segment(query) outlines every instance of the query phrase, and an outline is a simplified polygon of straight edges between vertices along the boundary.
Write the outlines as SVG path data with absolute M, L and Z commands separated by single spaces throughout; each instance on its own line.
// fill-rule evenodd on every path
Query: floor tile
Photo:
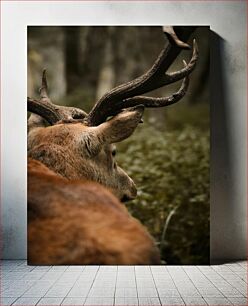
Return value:
M 53 283 L 54 282 L 44 281 L 37 281 L 34 285 L 23 294 L 24 297 L 43 297 L 51 287 Z
M 136 287 L 136 284 L 135 279 L 131 280 L 125 279 L 118 279 L 116 285 L 116 287 Z
M 185 305 L 184 301 L 180 298 L 177 297 L 173 298 L 166 297 L 162 297 L 161 299 L 160 297 L 161 305 L 164 306 L 178 305 L 182 306 L 180 305 Z
M 138 305 L 138 298 L 132 297 L 132 298 L 116 297 L 115 300 L 115 304 L 113 305 L 117 305 L 121 306 L 125 305 L 126 306 L 130 305 L 131 306 Z
M 20 297 L 22 298 L 18 298 L 12 305 L 22 305 L 27 306 L 36 305 L 40 299 L 40 298 L 35 297 L 37 298 Z
M 82 284 L 80 285 L 73 286 L 71 290 L 69 291 L 67 296 L 70 297 L 87 297 L 88 294 L 90 290 L 91 286 L 92 285 L 85 284 L 87 285 Z
M 62 303 L 61 305 L 73 305 L 77 306 L 75 305 L 83 306 L 85 302 L 86 298 L 65 298 Z
M 207 304 L 203 298 L 199 297 L 183 297 L 183 299 L 185 303 L 188 306 L 188 305 L 197 306 L 195 305 L 200 306 L 207 305 Z
M 68 293 L 70 290 L 72 286 L 64 285 L 55 285 L 49 289 L 45 295 L 45 297 L 65 297 Z
M 84 305 L 93 306 L 99 306 L 104 305 L 109 306 L 114 305 L 114 298 L 97 298 L 93 297 L 91 298 L 87 298 Z
M 155 287 L 148 288 L 144 287 L 140 287 L 136 288 L 138 289 L 138 297 L 158 297 L 158 293 Z
M 85 268 L 85 266 L 69 266 L 66 270 L 66 272 L 82 272 Z
M 37 304 L 42 305 L 89 305 L 133 305 L 164 305 L 217 305 L 246 305 L 247 286 L 246 263 L 239 262 L 226 265 L 202 266 L 105 266 L 29 266 L 23 261 L 3 261 L 1 276 L 2 294 L 1 305 L 33 305 Z
M 101 288 L 92 288 L 89 293 L 88 296 L 89 297 L 97 297 L 101 298 L 105 297 L 107 298 L 114 297 L 115 288 L 113 287 L 109 287 L 111 288 L 107 287 L 107 288 L 103 287 Z
M 229 301 L 234 305 L 243 306 L 247 306 L 248 304 L 248 299 L 244 297 L 245 298 L 228 298 Z
M 135 268 L 135 266 L 118 266 L 118 274 L 122 272 L 126 272 L 131 273 L 129 272 L 134 272 Z
M 55 305 L 57 306 L 61 304 L 63 300 L 63 298 L 42 298 L 38 303 L 37 305 L 41 305 L 48 306 Z
M 139 304 L 139 306 L 149 306 L 149 305 L 153 306 L 157 306 L 161 305 L 160 300 L 157 298 L 145 297 L 147 298 L 138 298 Z
M 137 290 L 138 289 L 130 287 L 132 288 L 116 288 L 115 297 L 123 297 L 128 298 L 137 297 Z
M 174 289 L 161 288 L 157 288 L 159 296 L 160 297 L 169 297 L 173 298 L 176 297 L 180 297 L 180 295 L 177 289 L 176 288 Z
M 17 300 L 17 297 L 1 297 L 0 300 L 0 304 L 1 306 L 10 305 Z
M 232 304 L 228 299 L 223 297 L 224 298 L 214 298 L 206 297 L 208 298 L 204 298 L 208 305 L 211 306 L 223 306 L 232 305 Z
M 143 287 L 141 288 L 148 287 L 154 287 L 155 285 L 154 281 L 153 281 L 152 277 L 150 278 L 136 278 L 136 282 L 138 287 Z

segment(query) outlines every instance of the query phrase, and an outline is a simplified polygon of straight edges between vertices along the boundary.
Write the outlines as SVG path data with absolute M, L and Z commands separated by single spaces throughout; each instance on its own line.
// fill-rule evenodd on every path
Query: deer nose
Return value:
M 126 202 L 135 198 L 136 198 L 137 194 L 137 190 L 136 186 L 132 180 L 130 178 L 130 183 L 131 185 L 127 193 L 125 193 L 121 199 L 121 202 Z
M 136 186 L 132 180 L 131 193 L 130 191 L 131 196 L 130 194 L 131 199 L 132 199 L 136 198 L 137 194 L 137 190 Z
M 123 203 L 128 201 L 131 200 L 127 195 L 124 195 L 121 199 L 122 204 Z

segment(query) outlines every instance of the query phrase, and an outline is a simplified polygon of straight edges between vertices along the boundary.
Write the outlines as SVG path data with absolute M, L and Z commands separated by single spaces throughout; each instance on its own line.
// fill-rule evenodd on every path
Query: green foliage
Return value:
M 89 90 L 87 91 L 79 89 L 76 89 L 76 90 L 62 99 L 61 99 L 59 104 L 67 106 L 76 107 L 80 108 L 87 112 L 89 112 L 93 105 L 95 101 L 94 102 L 95 99 L 92 94 Z
M 171 108 L 166 110 L 167 118 L 167 125 L 168 125 L 170 129 L 182 129 L 185 127 L 185 123 L 202 130 L 209 130 L 210 123 L 209 108 L 209 104 L 207 103 L 200 103 L 196 104 L 192 103 L 180 103 L 173 105 Z
M 209 133 L 194 126 L 187 126 L 182 129 L 162 131 L 143 123 L 136 131 L 133 136 L 118 145 L 117 161 L 136 182 L 138 189 L 138 195 L 135 200 L 127 204 L 129 211 L 146 226 L 157 242 L 161 250 L 161 256 L 164 262 L 170 264 L 207 264 L 209 260 L 209 148 Z M 166 219 L 173 210 L 170 221 Z M 165 230 L 165 239 L 161 238 Z M 167 220 L 168 228 L 164 229 Z

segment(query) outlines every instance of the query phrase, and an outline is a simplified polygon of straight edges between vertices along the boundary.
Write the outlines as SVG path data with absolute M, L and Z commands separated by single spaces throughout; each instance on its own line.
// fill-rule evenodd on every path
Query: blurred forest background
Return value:
M 209 172 L 209 27 L 199 27 L 191 39 L 196 38 L 199 46 L 199 59 L 195 70 L 190 77 L 190 84 L 187 95 L 178 103 L 163 109 L 149 109 L 145 111 L 144 121 L 130 138 L 117 145 L 117 161 L 134 180 L 138 188 L 138 196 L 134 201 L 127 203 L 128 210 L 146 226 L 155 239 L 160 249 L 163 263 L 168 264 L 209 264 L 209 217 L 210 213 Z M 51 26 L 29 26 L 28 31 L 28 96 L 37 98 L 43 68 L 47 69 L 49 92 L 50 97 L 54 103 L 69 106 L 76 106 L 88 112 L 96 101 L 106 92 L 115 86 L 141 75 L 149 69 L 164 46 L 166 39 L 160 27 L 113 27 L 85 27 L 69 26 L 65 27 Z M 179 89 L 180 81 L 174 84 L 148 94 L 155 96 L 166 96 Z M 192 51 L 183 51 L 168 71 L 174 71 L 183 67 L 182 59 L 189 61 Z

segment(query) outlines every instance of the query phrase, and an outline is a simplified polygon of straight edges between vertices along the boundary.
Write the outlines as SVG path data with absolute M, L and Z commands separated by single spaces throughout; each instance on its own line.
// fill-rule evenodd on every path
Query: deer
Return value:
M 135 198 L 137 194 L 137 188 L 134 182 L 115 160 L 116 149 L 115 144 L 131 136 L 141 122 L 145 108 L 154 108 L 165 107 L 176 103 L 184 97 L 189 85 L 189 77 L 196 66 L 198 55 L 198 46 L 194 38 L 192 56 L 188 63 L 183 61 L 184 67 L 178 71 L 170 73 L 166 72 L 182 49 L 192 49 L 186 42 L 196 27 L 178 27 L 176 33 L 172 27 L 163 27 L 163 31 L 167 36 L 168 42 L 150 69 L 138 78 L 118 86 L 108 92 L 98 100 L 88 114 L 79 108 L 55 105 L 48 96 L 48 88 L 46 74 L 46 70 L 43 71 L 40 93 L 40 100 L 27 98 L 28 111 L 32 113 L 28 120 L 28 264 L 127 264 L 131 265 L 144 264 L 160 264 L 159 252 L 154 240 L 143 225 L 136 219 L 131 216 L 123 203 Z M 168 97 L 155 97 L 143 96 L 148 92 L 175 82 L 183 80 L 180 89 Z

